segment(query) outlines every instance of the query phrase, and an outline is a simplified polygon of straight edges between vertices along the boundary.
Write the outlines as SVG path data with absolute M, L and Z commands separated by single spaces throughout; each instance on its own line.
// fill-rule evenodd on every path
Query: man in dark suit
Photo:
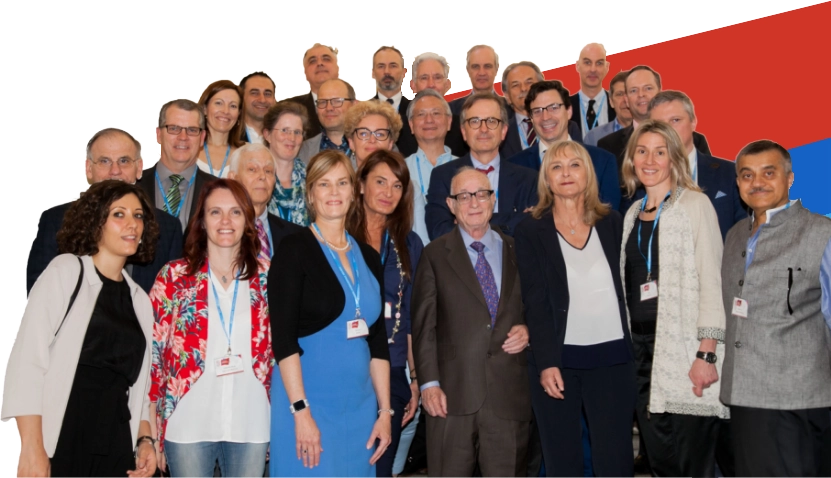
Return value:
M 339 70 L 337 59 L 338 50 L 332 47 L 316 43 L 305 52 L 303 60 L 305 75 L 310 87 L 309 93 L 293 97 L 287 100 L 303 104 L 309 112 L 309 121 L 305 133 L 305 138 L 310 138 L 320 133 L 321 127 L 317 116 L 312 113 L 314 111 L 319 88 L 326 80 L 338 78 Z
M 609 71 L 610 64 L 606 59 L 606 52 L 604 46 L 598 43 L 592 43 L 585 46 L 582 50 L 576 64 L 576 68 L 580 77 L 581 89 L 570 98 L 573 108 L 572 120 L 577 124 L 581 134 L 581 140 L 585 138 L 589 131 L 596 127 L 612 122 L 616 118 L 616 113 L 612 106 L 609 93 L 603 89 L 602 83 Z
M 567 90 L 558 80 L 540 81 L 532 85 L 525 99 L 526 111 L 531 118 L 538 140 L 534 145 L 508 159 L 510 163 L 526 167 L 538 172 L 545 152 L 557 141 L 572 140 L 567 128 L 574 108 Z M 596 175 L 601 201 L 611 204 L 616 210 L 619 206 L 621 198 L 616 162 L 612 154 L 599 148 L 584 145 L 590 155 Z
M 248 75 L 240 81 L 239 88 L 243 93 L 244 115 L 244 128 L 241 128 L 241 140 L 250 143 L 262 143 L 264 117 L 269 108 L 275 104 L 275 85 L 273 81 L 266 73 L 259 71 Z
M 471 95 L 477 93 L 492 92 L 496 94 L 494 87 L 494 83 L 499 67 L 499 61 L 498 56 L 493 48 L 487 45 L 475 45 L 467 52 L 466 63 L 466 69 L 472 85 L 472 90 L 468 95 L 461 97 L 449 102 L 452 114 L 458 116 L 460 113 L 465 100 Z M 507 99 L 503 97 L 508 111 L 509 121 L 513 116 L 513 112 Z
M 248 193 L 254 205 L 257 229 L 261 244 L 261 255 L 270 260 L 281 240 L 288 235 L 299 231 L 303 228 L 268 212 L 268 207 L 276 182 L 276 166 L 274 157 L 266 146 L 257 144 L 248 144 L 236 150 L 231 156 L 228 177 L 241 183 Z
M 388 102 L 399 114 L 403 124 L 408 124 L 407 110 L 410 100 L 403 96 L 401 86 L 407 70 L 404 66 L 403 56 L 397 48 L 390 46 L 381 46 L 373 56 L 373 63 L 372 76 L 376 83 L 376 94 L 372 99 Z M 409 134 L 400 134 L 396 143 L 399 151 L 406 151 L 417 150 L 418 146 L 414 137 L 408 128 Z M 406 157 L 408 154 L 401 153 Z
M 678 134 L 687 152 L 692 177 L 711 201 L 716 211 L 723 240 L 732 226 L 747 216 L 746 208 L 741 199 L 737 184 L 737 174 L 734 162 L 714 157 L 695 148 L 693 134 L 697 125 L 697 120 L 691 99 L 681 91 L 666 90 L 659 93 L 649 102 L 649 119 L 664 121 L 671 125 Z
M 217 178 L 200 170 L 195 164 L 205 137 L 205 118 L 202 108 L 191 100 L 181 99 L 171 101 L 162 106 L 159 117 L 159 125 L 156 129 L 157 140 L 161 147 L 160 162 L 143 172 L 137 184 L 143 189 L 155 206 L 179 219 L 182 229 L 185 230 L 191 215 L 195 211 L 199 194 L 204 184 Z
M 111 179 L 124 181 L 134 184 L 142 175 L 141 145 L 128 132 L 114 128 L 107 128 L 95 134 L 87 144 L 86 174 L 88 182 L 92 184 Z M 151 289 L 159 270 L 168 262 L 180 258 L 182 254 L 182 231 L 179 222 L 173 217 L 161 210 L 157 209 L 153 212 L 160 231 L 154 259 L 149 263 L 136 263 L 127 265 L 128 272 L 133 280 L 148 293 Z M 27 294 L 46 267 L 59 253 L 56 235 L 62 225 L 65 213 L 73 203 L 67 203 L 49 209 L 42 214 L 39 222 L 37 235 L 30 251 L 27 266 Z
M 507 134 L 500 147 L 500 155 L 506 159 L 511 157 L 532 145 L 535 141 L 533 127 L 525 109 L 525 98 L 532 84 L 544 80 L 544 76 L 537 65 L 529 61 L 522 61 L 510 65 L 503 70 L 502 81 L 502 90 L 515 116 L 509 119 Z
M 444 96 L 450 88 L 451 82 L 447 76 L 449 72 L 449 67 L 445 58 L 435 53 L 427 52 L 416 57 L 413 62 L 410 86 L 413 92 L 417 94 L 425 89 L 432 89 Z M 466 155 L 469 149 L 462 136 L 459 115 L 453 115 L 451 127 L 445 138 L 445 145 L 449 147 L 453 155 L 460 157 Z M 398 143 L 404 145 L 404 149 L 399 146 L 399 150 L 403 156 L 407 157 L 417 152 L 418 146 L 409 124 L 408 118 L 404 117 L 403 124 Z M 406 108 L 399 111 L 406 115 Z
M 514 165 L 501 158 L 498 148 L 507 131 L 506 121 L 507 111 L 500 98 L 492 93 L 479 93 L 471 96 L 465 103 L 461 116 L 463 136 L 470 147 L 470 153 L 458 159 L 437 167 L 432 171 L 427 197 L 425 216 L 426 227 L 431 241 L 451 231 L 454 225 L 454 216 L 446 201 L 450 193 L 451 180 L 458 169 L 464 166 L 474 167 L 486 173 L 496 192 L 495 207 L 490 224 L 505 234 L 512 235 L 514 227 L 527 215 L 526 210 L 537 203 L 537 175 L 530 169 Z
M 427 419 L 428 469 L 430 476 L 472 476 L 478 463 L 482 476 L 525 476 L 529 424 L 532 417 L 525 348 L 528 343 L 528 329 L 525 325 L 513 239 L 491 228 L 489 222 L 495 199 L 487 176 L 470 168 L 463 168 L 452 179 L 451 196 L 444 199 L 457 219 L 458 225 L 445 235 L 425 247 L 414 281 L 412 327 L 414 357 Z M 481 102 L 494 105 L 499 99 Z

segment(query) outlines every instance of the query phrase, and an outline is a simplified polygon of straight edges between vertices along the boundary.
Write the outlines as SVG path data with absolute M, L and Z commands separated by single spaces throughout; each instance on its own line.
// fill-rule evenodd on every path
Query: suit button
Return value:
M 743 286 L 743 280 L 739 280 L 739 285 L 740 287 Z
M 488 330 L 491 330 L 492 327 L 491 324 L 488 324 L 487 327 Z
M 746 251 L 742 251 L 741 257 L 744 257 L 742 258 L 746 257 Z
M 736 341 L 734 345 L 735 345 L 736 348 L 740 348 L 742 347 L 742 343 L 740 341 Z
M 487 358 L 491 358 L 492 356 L 492 355 L 489 351 L 486 356 Z

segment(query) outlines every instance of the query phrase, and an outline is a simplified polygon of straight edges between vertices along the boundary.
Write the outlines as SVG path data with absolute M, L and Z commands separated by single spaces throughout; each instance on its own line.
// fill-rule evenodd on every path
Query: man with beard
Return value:
M 303 60 L 305 75 L 310 87 L 309 93 L 293 97 L 287 100 L 304 105 L 309 112 L 315 111 L 320 86 L 328 80 L 338 78 L 339 70 L 337 59 L 338 49 L 317 43 L 305 52 Z M 320 133 L 321 127 L 317 115 L 310 114 L 304 137 L 310 138 Z
M 241 133 L 241 140 L 251 143 L 258 143 L 262 144 L 262 133 L 264 116 L 268 109 L 275 104 L 275 100 L 274 95 L 275 85 L 272 79 L 265 73 L 260 71 L 249 74 L 241 80 L 239 86 L 243 93 L 244 113 L 244 127 Z
M 401 86 L 407 70 L 404 66 L 403 54 L 393 46 L 381 46 L 373 56 L 372 78 L 376 80 L 376 94 L 372 99 L 388 102 L 400 115 L 403 123 L 407 122 L 406 113 L 410 100 L 402 95 Z M 417 148 L 414 137 L 410 135 L 399 135 L 396 145 L 400 151 Z

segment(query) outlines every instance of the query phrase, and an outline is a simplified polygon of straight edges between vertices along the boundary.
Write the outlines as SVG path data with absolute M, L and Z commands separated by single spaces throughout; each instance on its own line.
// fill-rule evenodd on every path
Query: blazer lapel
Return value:
M 567 276 L 566 267 L 560 245 L 557 231 L 552 217 L 549 211 L 539 220 L 537 230 L 540 242 L 542 243 L 545 253 L 545 257 L 553 263 L 553 268 L 560 278 L 563 284 L 567 284 Z
M 515 254 L 513 250 L 513 244 L 509 243 L 505 235 L 498 231 L 496 232 L 502 237 L 503 243 L 502 273 L 500 294 L 497 314 L 498 318 L 508 300 L 511 296 L 512 290 L 515 284 L 515 279 L 517 276 L 517 266 L 515 260 Z
M 156 167 L 155 165 L 147 169 L 142 172 L 142 178 L 138 181 L 137 185 L 147 194 L 147 198 L 151 204 L 156 204 L 155 196 L 156 180 Z M 156 205 L 159 209 L 163 209 L 163 206 Z
M 718 172 L 719 164 L 710 160 L 710 157 L 699 150 L 697 152 L 697 163 L 698 185 L 709 198 L 713 202 L 717 193 L 716 176 L 716 170 Z
M 466 249 L 460 232 L 457 225 L 451 233 L 446 245 L 448 252 L 448 263 L 458 276 L 460 280 L 481 303 L 487 308 L 487 303 L 478 280 L 477 276 Z

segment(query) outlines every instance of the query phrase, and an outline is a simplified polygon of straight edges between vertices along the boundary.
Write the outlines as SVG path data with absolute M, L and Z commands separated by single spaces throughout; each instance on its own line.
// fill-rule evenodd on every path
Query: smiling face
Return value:
M 317 92 L 319 88 L 326 80 L 338 78 L 339 70 L 337 61 L 337 57 L 327 46 L 316 46 L 308 51 L 304 58 L 304 68 L 306 78 L 310 85 L 312 91 Z
M 546 183 L 556 198 L 575 198 L 585 193 L 588 182 L 587 178 L 588 176 L 587 171 L 582 159 L 575 154 L 570 148 L 552 158 L 547 170 L 545 171 Z
M 144 212 L 140 201 L 135 194 L 127 194 L 121 198 L 114 201 L 110 206 L 107 220 L 102 228 L 101 237 L 98 243 L 98 253 L 110 256 L 127 258 L 135 254 L 144 231 Z
M 504 139 L 507 132 L 507 125 L 501 121 L 497 128 L 493 130 L 488 129 L 485 119 L 490 118 L 496 118 L 501 120 L 501 110 L 497 100 L 483 99 L 476 102 L 468 108 L 465 117 L 466 121 L 462 126 L 462 131 L 463 137 L 470 148 L 472 154 L 477 158 L 487 157 L 497 151 L 502 140 Z M 473 128 L 467 120 L 478 117 L 481 121 L 478 128 Z
M 497 65 L 494 51 L 487 47 L 481 47 L 471 53 L 466 67 L 474 92 L 486 92 L 492 90 L 497 71 Z
M 246 82 L 244 91 L 245 115 L 253 122 L 257 123 L 262 122 L 268 109 L 276 103 L 274 96 L 274 83 L 268 78 L 260 75 L 249 78 Z
M 310 206 L 314 209 L 316 220 L 343 220 L 346 216 L 353 198 L 353 185 L 349 174 L 342 163 L 338 163 L 310 186 L 309 197 Z
M 209 99 L 206 108 L 206 118 L 208 127 L 214 132 L 228 133 L 238 120 L 240 115 L 240 98 L 237 92 L 231 89 L 226 89 L 218 92 Z
M 552 113 L 545 109 L 540 113 L 532 117 L 533 125 L 538 136 L 546 145 L 550 145 L 555 141 L 564 140 L 568 139 L 568 125 L 572 112 L 571 108 L 560 107 L 556 112 Z M 532 111 L 536 108 L 545 108 L 553 104 L 563 105 L 563 99 L 557 90 L 549 90 L 538 94 L 531 104 Z
M 503 91 L 508 99 L 514 111 L 522 115 L 527 115 L 524 102 L 530 87 L 539 80 L 537 73 L 532 67 L 521 65 L 512 69 L 509 73 L 506 78 L 507 85 L 503 85 Z
M 195 163 L 205 138 L 205 130 L 196 136 L 190 136 L 186 134 L 186 128 L 200 128 L 198 111 L 189 111 L 170 105 L 165 114 L 165 125 L 177 125 L 183 128 L 178 135 L 168 133 L 166 128 L 156 128 L 157 140 L 161 147 L 161 156 L 160 161 L 173 172 L 179 172 L 189 167 Z
M 487 228 L 493 212 L 495 195 L 491 194 L 486 201 L 481 202 L 474 196 L 464 205 L 451 198 L 446 199 L 448 207 L 455 216 L 459 227 L 469 233 Z M 480 190 L 486 190 L 491 189 L 487 176 L 481 172 L 474 170 L 468 170 L 460 173 L 453 178 L 451 186 L 451 194 L 455 195 L 464 192 L 473 194 Z
M 647 70 L 638 70 L 629 74 L 626 79 L 625 83 L 627 94 L 627 103 L 634 119 L 640 122 L 648 119 L 648 105 L 652 98 L 660 91 L 654 74 Z
M 403 193 L 403 186 L 401 182 L 395 175 L 386 163 L 381 162 L 376 165 L 368 174 L 365 181 L 361 185 L 361 191 L 363 195 L 364 206 L 368 212 L 380 215 L 387 216 L 393 213 L 401 200 Z
M 86 176 L 91 185 L 109 179 L 121 180 L 133 184 L 141 177 L 143 166 L 142 160 L 138 156 L 138 152 L 131 139 L 121 133 L 114 133 L 99 137 L 91 147 L 90 152 L 93 160 L 86 160 Z M 107 162 L 112 163 L 107 166 Z
M 382 91 L 386 96 L 392 96 L 400 91 L 401 85 L 408 69 L 403 67 L 403 59 L 395 50 L 385 49 L 376 53 L 373 62 L 372 78 L 376 80 L 377 87 L 378 91 Z
M 633 162 L 635 173 L 639 181 L 647 188 L 662 185 L 671 190 L 672 181 L 671 174 L 670 154 L 665 139 L 660 135 L 652 132 L 648 132 L 641 135 L 638 139 L 633 158 Z
M 784 205 L 789 199 L 789 188 L 793 185 L 794 175 L 792 171 L 787 171 L 784 160 L 778 151 L 770 150 L 756 154 L 743 156 L 738 159 L 737 164 L 738 175 L 737 182 L 741 198 L 755 213 L 759 217 L 768 210 Z
M 262 213 L 270 200 L 276 183 L 276 176 L 273 159 L 270 153 L 266 151 L 261 150 L 251 153 L 244 157 L 240 158 L 240 165 L 238 171 L 229 173 L 229 178 L 236 180 L 242 184 L 250 196 L 255 209 L 258 216 Z
M 669 124 L 678 134 L 685 148 L 687 154 L 691 153 L 694 147 L 693 134 L 697 125 L 697 120 L 691 119 L 684 106 L 680 101 L 675 100 L 666 103 L 662 103 L 654 107 L 649 114 L 650 119 L 663 121 Z
M 217 188 L 205 200 L 204 224 L 210 245 L 221 248 L 238 248 L 245 228 L 245 218 L 243 209 L 238 203 L 230 190 L 223 188 Z
M 452 116 L 448 114 L 444 102 L 438 98 L 431 96 L 424 96 L 417 101 L 413 107 L 413 117 L 410 121 L 410 127 L 417 141 L 439 141 L 443 143 L 452 123 Z
M 410 84 L 412 90 L 416 94 L 425 89 L 432 89 L 444 96 L 450 88 L 451 83 L 446 74 L 443 66 L 439 61 L 432 59 L 422 60 L 417 67 L 417 71 L 413 71 L 413 78 Z
M 344 126 L 345 118 L 346 114 L 351 107 L 355 105 L 355 100 L 348 100 L 349 96 L 347 87 L 342 81 L 336 80 L 332 80 L 324 83 L 320 88 L 318 92 L 318 100 L 329 100 L 338 98 L 342 98 L 346 99 L 340 107 L 334 107 L 330 101 L 324 109 L 317 109 L 317 114 L 323 128 L 328 131 L 342 131 Z
M 297 115 L 290 113 L 285 113 L 280 117 L 271 130 L 267 130 L 263 132 L 265 138 L 269 143 L 269 148 L 278 160 L 289 161 L 296 159 L 303 142 L 303 128 L 302 119 Z
M 355 132 L 348 137 L 349 148 L 355 153 L 358 167 L 362 164 L 365 159 L 373 152 L 381 149 L 388 150 L 392 150 L 393 143 L 391 134 L 386 140 L 381 141 L 371 134 L 367 140 L 360 139 L 357 135 L 357 130 L 364 127 L 370 131 L 377 131 L 382 129 L 391 130 L 390 125 L 386 117 L 376 114 L 369 114 L 362 119 L 357 126 Z

